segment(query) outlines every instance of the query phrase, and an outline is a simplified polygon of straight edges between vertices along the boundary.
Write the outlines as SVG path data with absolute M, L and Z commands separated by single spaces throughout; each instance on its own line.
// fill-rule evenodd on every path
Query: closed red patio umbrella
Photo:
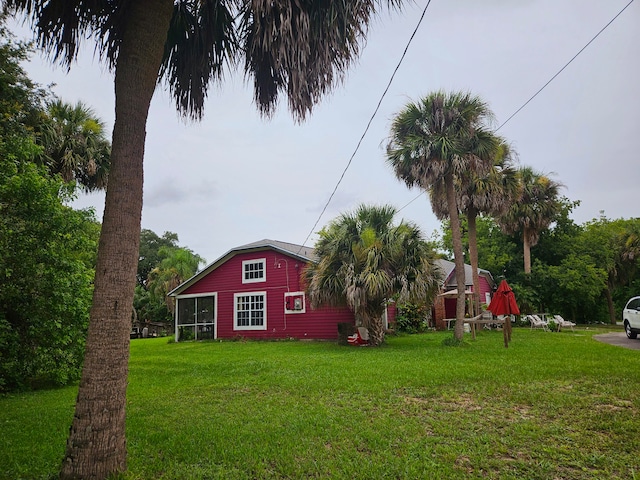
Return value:
M 491 301 L 487 309 L 497 316 L 502 315 L 520 314 L 519 308 L 516 302 L 515 296 L 512 290 L 509 286 L 506 280 L 502 280 Z M 510 318 L 505 320 L 503 331 L 505 347 L 508 347 L 508 343 L 511 339 L 511 322 Z

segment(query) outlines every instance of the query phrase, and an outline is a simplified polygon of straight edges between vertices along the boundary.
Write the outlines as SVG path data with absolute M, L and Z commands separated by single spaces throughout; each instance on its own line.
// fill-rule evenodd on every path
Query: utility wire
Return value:
M 401 57 L 393 72 L 387 85 L 381 96 L 375 109 L 367 124 L 365 129 L 358 142 L 354 151 L 351 156 L 338 181 L 321 212 L 302 245 L 298 253 L 300 252 L 313 233 L 323 215 L 335 194 L 360 147 L 392 83 L 398 70 L 401 65 L 414 38 L 425 16 L 427 10 L 432 0 L 428 0 L 428 1 L 414 30 L 408 41 Z
M 532 96 L 504 122 L 495 130 L 496 132 L 499 130 L 527 105 L 539 94 L 567 67 L 610 25 L 629 7 L 634 0 L 630 0 L 628 4 L 622 8 L 619 13 L 614 16 L 592 39 L 586 44 L 548 81 Z
M 554 75 L 533 95 L 509 117 L 501 125 L 496 128 L 496 132 L 499 130 L 522 110 L 537 96 L 564 70 L 606 29 L 629 7 L 634 0 L 630 0 L 628 4 L 623 7 L 603 28 L 596 34 Z M 400 212 L 405 208 L 416 200 L 426 192 L 423 191 L 397 211 Z

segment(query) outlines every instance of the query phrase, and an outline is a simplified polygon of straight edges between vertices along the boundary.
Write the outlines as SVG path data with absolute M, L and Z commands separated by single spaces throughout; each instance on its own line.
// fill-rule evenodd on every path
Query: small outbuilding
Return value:
M 448 327 L 446 319 L 451 319 L 456 317 L 456 308 L 457 294 L 447 295 L 447 293 L 457 293 L 458 287 L 455 272 L 455 266 L 454 262 L 438 258 L 435 262 L 442 272 L 444 280 L 441 289 L 442 294 L 436 298 L 432 313 L 433 322 L 433 326 L 438 329 L 444 329 Z M 478 269 L 480 286 L 479 296 L 481 303 L 490 304 L 492 293 L 495 289 L 495 282 L 492 275 L 488 270 Z M 473 292 L 472 266 L 465 264 L 465 292 L 468 292 L 468 296 L 471 300 Z

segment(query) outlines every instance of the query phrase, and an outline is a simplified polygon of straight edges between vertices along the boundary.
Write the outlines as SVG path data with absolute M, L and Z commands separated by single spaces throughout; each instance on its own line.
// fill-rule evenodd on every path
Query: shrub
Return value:
M 398 312 L 396 320 L 398 330 L 407 333 L 419 333 L 427 330 L 428 325 L 427 320 L 428 309 L 425 305 L 405 304 L 398 307 Z

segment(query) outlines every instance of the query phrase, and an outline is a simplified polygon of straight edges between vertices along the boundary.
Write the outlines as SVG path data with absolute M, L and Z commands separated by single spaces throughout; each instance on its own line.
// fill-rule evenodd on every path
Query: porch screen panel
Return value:
M 197 306 L 198 312 L 197 319 L 197 323 L 211 324 L 214 323 L 214 318 L 215 300 L 213 296 L 209 296 L 205 297 L 201 297 L 197 298 Z
M 195 304 L 196 300 L 195 298 L 182 298 L 178 300 L 178 325 L 189 324 L 195 324 L 195 318 L 196 308 Z

